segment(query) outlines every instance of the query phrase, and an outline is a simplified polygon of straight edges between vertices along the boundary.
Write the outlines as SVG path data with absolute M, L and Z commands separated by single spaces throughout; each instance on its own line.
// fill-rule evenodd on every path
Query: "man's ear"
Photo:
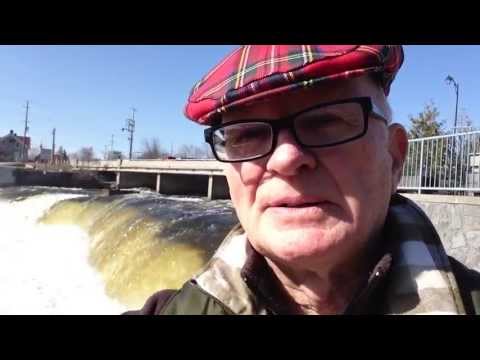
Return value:
M 408 147 L 408 138 L 407 133 L 405 129 L 402 125 L 394 123 L 390 125 L 388 129 L 389 137 L 389 152 L 391 156 L 392 160 L 392 194 L 395 193 L 402 174 L 403 166 L 406 158 Z

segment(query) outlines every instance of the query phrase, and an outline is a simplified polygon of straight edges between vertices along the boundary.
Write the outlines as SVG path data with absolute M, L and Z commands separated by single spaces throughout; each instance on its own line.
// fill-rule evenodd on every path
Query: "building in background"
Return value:
M 40 153 L 35 157 L 34 161 L 37 163 L 47 163 L 51 162 L 52 158 L 52 150 L 50 149 L 43 148 L 42 144 L 41 146 L 40 144 Z
M 23 161 L 23 159 L 28 157 L 28 153 L 30 149 L 30 137 L 19 136 L 10 129 L 10 133 L 5 136 L 0 137 L 0 161 Z M 25 151 L 26 153 L 25 158 L 23 153 Z

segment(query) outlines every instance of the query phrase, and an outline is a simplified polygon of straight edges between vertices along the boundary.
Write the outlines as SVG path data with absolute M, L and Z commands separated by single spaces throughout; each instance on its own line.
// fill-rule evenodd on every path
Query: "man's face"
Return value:
M 272 154 L 258 160 L 227 164 L 225 170 L 234 207 L 253 247 L 260 253 L 279 264 L 294 268 L 309 268 L 341 262 L 359 251 L 376 230 L 383 225 L 399 166 L 391 152 L 396 147 L 384 121 L 370 117 L 367 132 L 364 137 L 345 144 L 324 148 L 303 148 L 297 144 L 290 131 L 284 129 L 279 132 L 277 145 Z M 257 118 L 278 119 L 320 103 L 362 96 L 370 96 L 380 109 L 386 111 L 386 101 L 380 89 L 368 77 L 363 77 L 324 85 L 320 87 L 293 93 L 241 108 L 225 115 L 224 122 Z

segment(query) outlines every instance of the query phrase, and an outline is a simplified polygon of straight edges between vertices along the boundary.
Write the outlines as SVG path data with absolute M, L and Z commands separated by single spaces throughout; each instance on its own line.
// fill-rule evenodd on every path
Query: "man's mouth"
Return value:
M 293 196 L 285 197 L 287 196 L 279 198 L 270 200 L 265 203 L 265 208 L 278 208 L 297 209 L 313 207 L 317 207 L 329 204 L 331 204 L 331 202 L 323 198 L 310 196 Z
M 294 204 L 282 203 L 273 207 L 277 207 L 296 208 L 304 208 L 309 207 L 322 205 L 320 204 L 325 203 L 327 202 L 308 202 L 306 203 Z

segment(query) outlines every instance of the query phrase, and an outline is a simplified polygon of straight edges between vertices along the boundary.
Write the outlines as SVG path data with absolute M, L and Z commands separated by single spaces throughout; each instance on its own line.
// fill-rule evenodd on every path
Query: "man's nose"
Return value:
M 279 131 L 276 147 L 270 156 L 267 163 L 267 170 L 273 172 L 286 176 L 292 176 L 298 174 L 302 168 L 313 169 L 317 166 L 317 161 L 314 153 L 307 148 L 302 147 L 296 140 L 291 131 L 287 129 L 283 129 Z

